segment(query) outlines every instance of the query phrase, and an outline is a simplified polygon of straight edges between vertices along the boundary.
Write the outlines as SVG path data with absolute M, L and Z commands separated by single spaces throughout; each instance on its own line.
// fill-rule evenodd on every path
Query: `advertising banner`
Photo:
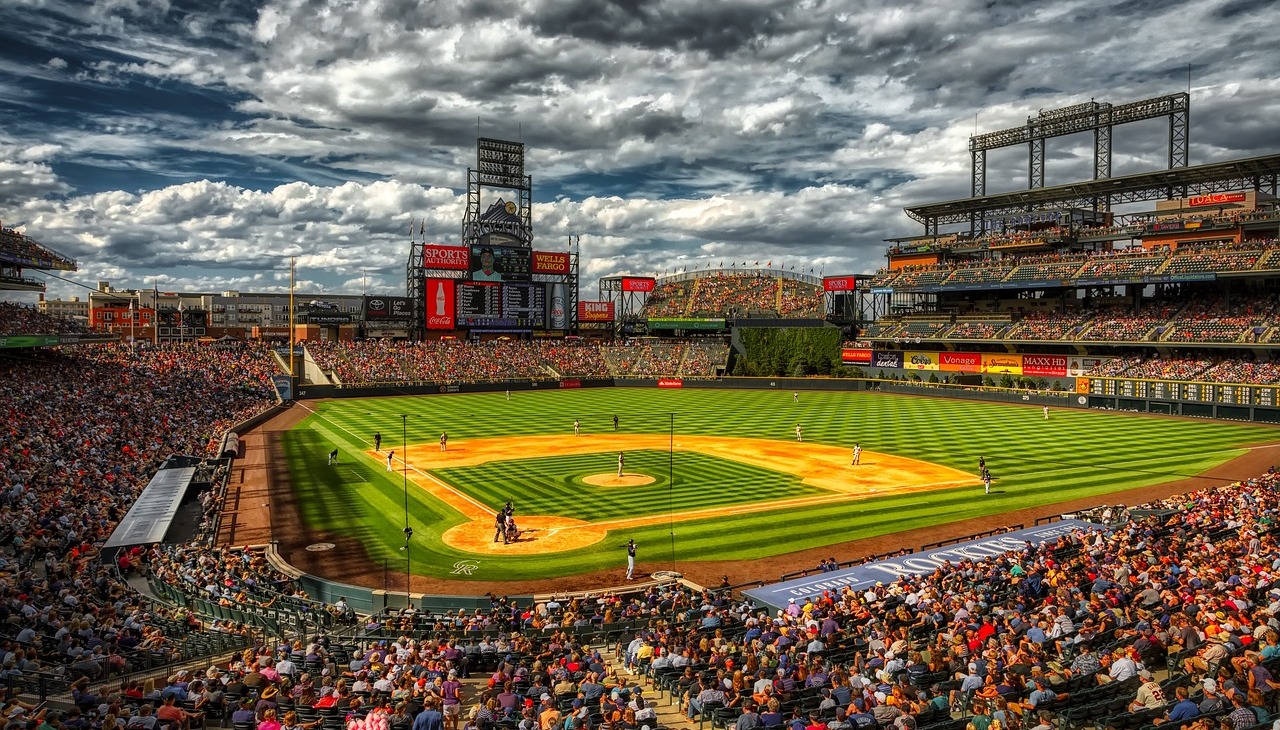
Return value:
M 831 292 L 843 292 L 856 290 L 856 278 L 853 276 L 841 276 L 839 277 L 824 277 L 823 282 L 824 291 Z
M 904 354 L 904 360 L 903 367 L 907 369 L 916 370 L 929 370 L 933 371 L 939 369 L 938 360 L 939 353 L 933 352 L 909 351 Z
M 568 252 L 549 252 L 533 251 L 532 256 L 532 273 L 539 274 L 568 274 L 570 270 L 570 257 Z
M 842 348 L 842 363 L 848 365 L 862 365 L 869 366 L 872 361 L 873 352 L 871 349 L 853 348 Z
M 455 329 L 455 279 L 438 279 L 426 278 L 424 288 L 427 294 L 426 305 L 426 325 L 428 329 Z
M 720 330 L 725 328 L 725 320 L 721 318 L 664 318 L 660 319 L 652 318 L 648 320 L 649 330 L 671 329 L 694 330 Z
M 564 379 L 559 381 L 559 388 L 564 389 L 577 389 L 582 387 L 581 379 Z
M 657 381 L 657 388 L 683 388 L 683 382 L 681 378 L 662 378 Z
M 1022 552 L 1029 543 L 1034 546 L 1082 531 L 1101 529 L 1098 525 L 1078 520 L 1062 520 L 1056 522 L 874 562 L 825 573 L 819 573 L 785 582 L 749 589 L 743 592 L 751 599 L 772 609 L 785 609 L 791 599 L 802 601 L 807 597 L 820 595 L 826 589 L 838 595 L 846 586 L 856 591 L 882 582 L 887 585 L 905 576 L 917 576 L 932 573 L 947 563 L 954 564 L 970 560 L 981 560 L 1011 552 Z
M 895 351 L 875 351 L 873 354 L 872 366 L 878 368 L 903 368 L 903 353 Z
M 293 400 L 292 389 L 292 378 L 288 375 L 272 375 L 271 379 L 278 396 L 281 401 L 289 401 Z
M 1079 394 L 1089 394 L 1091 391 L 1091 382 L 1090 378 L 1084 377 L 1080 377 L 1076 379 L 1076 392 Z
M 578 323 L 595 322 L 612 322 L 615 318 L 615 305 L 613 301 L 579 301 L 578 306 Z
M 652 278 L 640 277 L 623 277 L 621 280 L 621 290 L 625 292 L 650 292 L 654 290 L 656 284 L 656 280 Z
M 1067 375 L 1068 356 L 1024 354 L 1023 359 L 1023 374 L 1031 376 L 1063 377 Z
M 405 297 L 395 297 L 371 296 L 364 299 L 364 315 L 366 321 L 393 320 L 407 320 L 411 318 L 413 313 L 412 299 Z
M 939 352 L 938 357 L 939 369 L 943 371 L 956 372 L 978 372 L 981 367 L 981 355 L 977 353 L 965 353 Z
M 460 247 L 437 245 L 422 245 L 423 268 L 435 269 L 470 270 L 470 253 L 468 247 Z
M 1246 202 L 1246 196 L 1244 192 L 1235 192 L 1233 193 L 1216 193 L 1194 196 L 1189 197 L 1189 207 L 1194 207 Z
M 1023 373 L 1023 356 L 1019 354 L 983 354 L 982 359 L 982 371 L 988 373 L 1019 375 Z
M 1094 357 L 1068 357 L 1068 370 L 1067 375 L 1073 377 L 1078 377 L 1087 375 L 1095 368 L 1100 367 L 1112 358 Z
M 565 285 L 561 283 L 555 283 L 551 287 L 549 329 L 558 330 L 568 330 L 568 324 Z

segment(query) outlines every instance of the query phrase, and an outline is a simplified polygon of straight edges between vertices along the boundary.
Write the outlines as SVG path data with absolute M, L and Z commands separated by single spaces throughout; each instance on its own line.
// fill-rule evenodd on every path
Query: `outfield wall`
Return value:
M 1211 402 L 1179 400 L 1076 393 L 1089 378 L 1056 377 L 1065 391 L 1041 391 L 855 378 L 791 378 L 728 377 L 722 378 L 628 378 L 602 379 L 520 380 L 479 383 L 437 383 L 387 384 L 356 387 L 324 385 L 300 386 L 296 395 L 299 400 L 331 398 L 383 397 L 407 395 L 419 396 L 464 393 L 548 390 L 612 387 L 643 388 L 744 389 L 845 392 L 859 390 L 1041 406 L 1100 409 L 1274 424 L 1280 424 L 1280 407 L 1256 406 L 1243 403 Z M 1234 389 L 1244 388 L 1263 389 L 1250 386 L 1230 386 Z M 1268 386 L 1278 393 L 1280 386 Z M 1201 388 L 1201 394 L 1211 391 Z

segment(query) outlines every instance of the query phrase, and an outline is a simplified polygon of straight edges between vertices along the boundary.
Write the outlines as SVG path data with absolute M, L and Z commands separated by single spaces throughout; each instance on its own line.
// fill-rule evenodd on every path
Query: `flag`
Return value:
M 767 268 L 771 268 L 772 264 L 772 263 L 770 260 L 767 264 Z
M 756 265 L 757 267 L 759 263 L 758 260 L 754 262 L 755 267 Z
M 410 237 L 413 238 L 414 230 L 415 216 L 411 216 L 411 220 L 409 230 Z
M 425 218 L 420 224 L 419 234 L 421 238 L 422 236 L 425 241 Z

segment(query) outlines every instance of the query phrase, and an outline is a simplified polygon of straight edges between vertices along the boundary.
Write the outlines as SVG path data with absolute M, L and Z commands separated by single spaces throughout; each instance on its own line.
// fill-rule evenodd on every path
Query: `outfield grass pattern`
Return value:
M 578 484 L 577 478 L 613 468 L 609 456 L 542 459 L 537 453 L 520 454 L 518 435 L 572 433 L 573 420 L 580 420 L 585 434 L 609 432 L 616 412 L 626 433 L 708 434 L 792 441 L 796 423 L 803 424 L 805 441 L 896 454 L 976 473 L 978 456 L 984 456 L 996 480 L 992 496 L 975 487 L 853 501 L 834 497 L 829 504 L 675 523 L 654 525 L 611 536 L 593 548 L 566 553 L 480 560 L 472 580 L 532 579 L 619 567 L 624 561 L 622 546 L 629 537 L 640 543 L 639 561 L 743 560 L 1060 501 L 1108 493 L 1192 476 L 1242 453 L 1242 446 L 1275 441 L 1280 433 L 1267 427 L 1077 410 L 1054 410 L 1047 422 L 1038 407 L 862 393 L 803 392 L 793 405 L 790 391 L 612 389 L 518 393 L 508 402 L 502 393 L 328 401 L 317 405 L 317 412 L 284 437 L 284 449 L 307 523 L 315 528 L 357 536 L 366 543 L 371 560 L 403 560 L 404 476 L 386 472 L 383 460 L 365 455 L 375 431 L 382 432 L 384 448 L 400 448 L 403 426 L 406 443 L 433 443 L 446 428 L 453 444 L 472 438 L 513 437 L 510 461 L 441 471 L 437 476 L 492 506 L 514 498 L 518 514 L 550 513 L 587 520 L 605 520 L 615 515 L 666 514 L 699 505 L 749 502 L 763 494 L 774 500 L 810 489 L 762 464 L 754 472 L 726 473 L 722 459 L 706 465 L 697 454 L 676 453 L 674 492 L 666 483 L 667 453 L 629 454 L 628 471 L 641 471 L 659 479 L 655 485 L 616 492 Z M 444 545 L 438 536 L 464 518 L 410 484 L 408 493 L 414 572 L 446 577 L 457 560 L 473 557 Z M 338 467 L 325 466 L 325 454 L 336 446 L 341 454 Z
M 650 475 L 656 482 L 645 486 L 621 488 L 585 485 L 580 477 L 617 468 L 614 453 L 523 459 L 488 463 L 478 466 L 435 470 L 433 474 L 496 510 L 511 498 L 519 505 L 522 513 L 541 515 L 564 515 L 590 522 L 653 514 L 659 515 L 721 506 L 822 494 L 822 490 L 806 487 L 793 476 L 697 453 L 675 452 L 641 451 L 626 452 L 626 472 Z M 668 478 L 668 470 L 679 475 L 673 487 Z

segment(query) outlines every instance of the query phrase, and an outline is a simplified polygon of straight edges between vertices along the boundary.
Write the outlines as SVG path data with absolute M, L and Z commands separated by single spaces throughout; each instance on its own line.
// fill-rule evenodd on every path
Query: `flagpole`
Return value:
M 134 324 L 135 313 L 134 308 L 134 302 L 132 297 L 129 303 L 130 329 L 130 338 L 131 352 L 136 352 L 136 342 Z
M 289 320 L 289 359 L 291 391 L 292 396 L 293 384 L 293 379 L 295 374 L 294 353 L 294 341 L 295 331 L 294 314 L 295 308 L 294 301 L 295 279 L 295 267 L 296 257 L 291 256 L 290 261 L 290 290 L 289 307 L 290 311 Z

